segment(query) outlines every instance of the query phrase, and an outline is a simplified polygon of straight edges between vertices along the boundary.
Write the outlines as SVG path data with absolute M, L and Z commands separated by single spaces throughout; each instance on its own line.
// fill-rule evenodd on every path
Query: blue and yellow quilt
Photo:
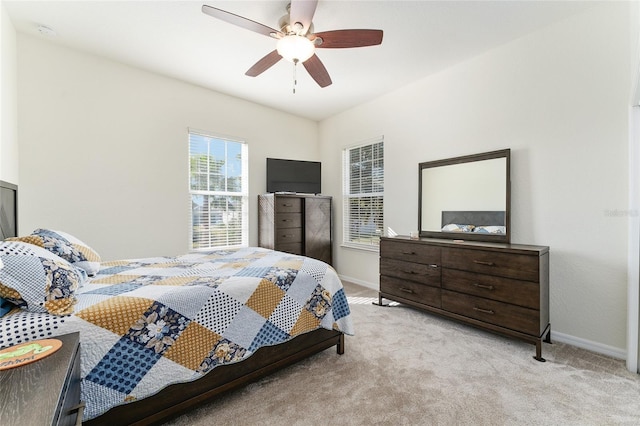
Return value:
M 98 416 L 114 406 L 151 395 L 170 384 L 195 380 L 219 365 L 244 360 L 261 347 L 285 342 L 297 335 L 319 328 L 334 329 L 353 335 L 349 306 L 341 283 L 335 271 L 325 263 L 309 258 L 258 248 L 241 249 L 188 254 L 176 257 L 163 257 L 105 262 L 101 264 L 98 274 L 84 283 L 78 291 L 74 314 L 62 316 L 31 312 L 16 308 L 0 319 L 0 347 L 79 331 L 81 340 L 82 400 L 86 402 L 85 421 Z

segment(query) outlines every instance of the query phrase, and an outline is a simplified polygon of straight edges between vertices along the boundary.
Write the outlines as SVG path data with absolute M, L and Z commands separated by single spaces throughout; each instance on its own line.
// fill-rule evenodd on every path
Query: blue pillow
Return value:
M 7 313 L 12 309 L 14 305 L 5 299 L 1 297 L 0 298 L 0 317 L 4 316 Z

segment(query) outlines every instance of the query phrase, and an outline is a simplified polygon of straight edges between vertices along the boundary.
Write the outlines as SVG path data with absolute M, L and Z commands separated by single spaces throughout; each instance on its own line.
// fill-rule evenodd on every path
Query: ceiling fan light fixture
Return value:
M 277 63 L 283 58 L 294 64 L 294 94 L 295 90 L 297 64 L 302 61 L 306 70 L 319 86 L 323 88 L 332 84 L 331 79 L 323 63 L 315 53 L 315 48 L 350 48 L 372 46 L 382 44 L 383 31 L 367 29 L 349 29 L 326 31 L 315 33 L 313 19 L 318 0 L 291 0 L 286 9 L 287 13 L 278 20 L 280 31 L 247 18 L 207 5 L 202 6 L 203 13 L 237 26 L 278 40 L 276 48 L 258 61 L 244 73 L 248 76 L 256 77 Z
M 310 40 L 303 36 L 295 35 L 288 35 L 283 37 L 278 41 L 276 46 L 278 54 L 287 60 L 294 63 L 299 62 L 304 62 L 312 56 L 313 56 L 315 48 L 314 44 Z

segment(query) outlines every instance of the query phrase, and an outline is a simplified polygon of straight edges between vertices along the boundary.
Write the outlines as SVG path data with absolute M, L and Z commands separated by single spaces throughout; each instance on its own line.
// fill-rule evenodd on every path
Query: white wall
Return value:
M 16 31 L 5 8 L 4 4 L 0 3 L 0 37 L 1 43 L 0 74 L 1 99 L 0 114 L 0 179 L 18 185 L 18 145 L 17 122 L 17 63 L 16 40 Z
M 265 160 L 267 156 L 317 161 L 317 123 L 248 102 L 83 53 L 54 45 L 34 37 L 18 34 L 18 68 L 20 155 L 20 194 L 19 205 L 20 233 L 29 233 L 38 226 L 67 231 L 90 244 L 106 259 L 141 257 L 179 254 L 188 251 L 189 227 L 188 163 L 187 131 L 189 127 L 245 140 L 249 144 L 250 200 L 256 207 L 250 210 L 250 245 L 257 245 L 257 196 L 265 191 Z
M 630 82 L 630 40 L 629 3 L 617 2 L 604 4 L 508 44 L 440 73 L 324 121 L 319 125 L 323 164 L 330 178 L 325 187 L 334 195 L 340 194 L 340 152 L 345 146 L 379 135 L 385 135 L 385 225 L 404 235 L 417 229 L 418 163 L 506 148 L 512 148 L 512 242 L 551 246 L 551 322 L 553 334 L 624 357 L 626 322 L 627 249 L 628 109 Z M 378 288 L 378 254 L 339 247 L 341 235 L 338 231 L 335 246 L 336 267 L 342 276 Z M 341 206 L 336 209 L 336 230 L 342 229 Z
M 640 211 L 640 65 L 640 8 L 640 2 L 633 2 L 629 16 L 631 27 L 630 43 L 632 86 L 630 116 L 629 160 L 629 210 L 637 214 L 629 216 L 628 282 L 627 359 L 627 367 L 629 371 L 640 372 L 640 239 L 640 218 L 637 212 Z

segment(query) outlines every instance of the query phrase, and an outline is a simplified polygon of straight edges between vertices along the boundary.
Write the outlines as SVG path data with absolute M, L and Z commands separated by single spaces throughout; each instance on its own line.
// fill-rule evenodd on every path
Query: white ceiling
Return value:
M 338 29 L 383 29 L 384 37 L 381 46 L 351 49 L 318 49 L 317 53 L 331 76 L 334 84 L 320 89 L 301 65 L 297 68 L 298 86 L 293 95 L 293 65 L 283 60 L 256 78 L 244 76 L 245 71 L 266 54 L 275 49 L 275 40 L 213 18 L 200 12 L 202 5 L 207 4 L 245 17 L 273 28 L 278 28 L 278 20 L 285 12 L 288 0 L 250 1 L 86 1 L 2 1 L 17 31 L 177 79 L 315 120 L 320 120 L 477 55 L 590 7 L 595 2 L 559 1 L 350 1 L 320 0 L 313 21 L 316 32 Z M 56 36 L 46 36 L 37 31 L 40 24 L 55 30 Z

